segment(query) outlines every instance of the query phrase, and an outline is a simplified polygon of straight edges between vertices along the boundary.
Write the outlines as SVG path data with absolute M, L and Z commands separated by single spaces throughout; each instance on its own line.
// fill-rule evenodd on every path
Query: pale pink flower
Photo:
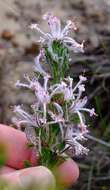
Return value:
M 43 19 L 47 21 L 49 26 L 50 32 L 51 33 L 46 33 L 41 30 L 38 24 L 31 24 L 30 28 L 33 29 L 34 29 L 41 33 L 42 37 L 40 38 L 41 40 L 41 42 L 47 42 L 49 44 L 55 40 L 56 40 L 60 41 L 59 40 L 63 42 L 65 46 L 71 50 L 72 50 L 77 53 L 78 52 L 84 52 L 84 42 L 83 40 L 82 44 L 77 43 L 75 40 L 68 36 L 70 31 L 75 30 L 76 30 L 76 28 L 75 24 L 71 21 L 70 20 L 68 21 L 67 22 L 66 26 L 62 29 L 61 25 L 61 21 L 57 17 L 52 15 L 51 13 L 48 13 L 43 16 Z
M 74 99 L 73 88 L 72 89 L 73 79 L 70 77 L 69 77 L 64 80 L 66 81 L 62 81 L 58 84 L 53 85 L 51 88 L 52 92 L 51 96 L 54 96 L 56 94 L 60 94 L 61 92 L 64 96 L 65 101 L 68 101 Z
M 20 105 L 16 106 L 14 106 L 14 111 L 18 117 L 16 121 L 15 121 L 18 127 L 21 127 L 22 124 L 28 125 L 29 126 L 38 127 L 38 125 L 34 115 L 28 113 L 24 110 L 22 109 Z

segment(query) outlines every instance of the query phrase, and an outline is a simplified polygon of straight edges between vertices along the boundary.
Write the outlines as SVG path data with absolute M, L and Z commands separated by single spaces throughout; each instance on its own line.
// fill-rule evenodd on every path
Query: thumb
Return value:
M 35 167 L 24 169 L 10 173 L 11 174 L 2 175 L 2 179 L 5 179 L 10 182 L 14 185 L 17 186 L 15 185 L 26 188 L 27 187 L 31 189 L 35 188 L 36 190 L 36 188 L 40 190 L 47 190 L 51 189 L 51 190 L 55 189 L 55 179 L 53 175 L 50 170 L 43 166 L 37 166 L 39 167 Z

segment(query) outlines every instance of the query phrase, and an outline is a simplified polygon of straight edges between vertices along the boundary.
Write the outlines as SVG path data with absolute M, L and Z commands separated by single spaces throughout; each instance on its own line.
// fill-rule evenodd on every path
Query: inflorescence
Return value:
M 30 107 L 32 112 L 28 114 L 22 106 L 18 105 L 14 107 L 14 111 L 17 115 L 17 119 L 16 123 L 19 128 L 24 127 L 28 139 L 38 150 L 41 157 L 45 151 L 49 152 L 53 155 L 61 156 L 66 155 L 72 156 L 72 157 L 88 153 L 88 148 L 84 147 L 80 142 L 86 140 L 85 136 L 88 132 L 86 121 L 85 112 L 91 116 L 96 115 L 94 108 L 90 109 L 86 108 L 87 98 L 84 94 L 85 90 L 85 83 L 87 79 L 85 76 L 80 75 L 77 84 L 75 82 L 70 76 L 65 76 L 67 71 L 69 67 L 70 56 L 69 55 L 70 50 L 76 53 L 79 52 L 84 53 L 84 41 L 81 45 L 69 36 L 70 32 L 77 29 L 74 23 L 69 20 L 64 28 L 62 29 L 60 20 L 56 17 L 50 13 L 46 13 L 42 18 L 48 22 L 50 32 L 46 33 L 40 29 L 39 24 L 32 24 L 30 28 L 38 31 L 41 35 L 40 39 L 41 47 L 39 54 L 35 59 L 34 76 L 30 77 L 26 75 L 24 77 L 26 82 L 24 84 L 17 80 L 16 86 L 19 87 L 27 88 L 34 92 L 35 96 L 35 102 Z M 49 69 L 48 73 L 43 67 L 43 63 L 46 63 Z

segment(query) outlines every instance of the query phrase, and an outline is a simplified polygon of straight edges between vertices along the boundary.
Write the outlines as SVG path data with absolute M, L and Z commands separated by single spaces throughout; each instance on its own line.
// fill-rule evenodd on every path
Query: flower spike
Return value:
M 49 31 L 48 33 L 44 32 L 39 26 L 38 24 L 33 24 L 29 27 L 39 32 L 41 36 L 39 41 L 41 44 L 41 48 L 39 54 L 35 57 L 34 62 L 34 71 L 32 76 L 25 75 L 24 78 L 26 82 L 20 82 L 19 79 L 16 83 L 16 87 L 26 88 L 30 90 L 34 93 L 35 97 L 34 102 L 30 105 L 29 109 L 31 113 L 26 112 L 25 109 L 18 105 L 14 107 L 14 111 L 18 118 L 12 120 L 17 124 L 18 127 L 24 127 L 27 138 L 39 152 L 40 159 L 41 163 L 47 167 L 50 167 L 50 162 L 55 163 L 55 161 L 60 161 L 61 157 L 65 158 L 64 155 L 71 157 L 77 156 L 85 154 L 87 156 L 89 149 L 82 144 L 83 141 L 87 140 L 86 135 L 89 132 L 85 113 L 89 114 L 91 117 L 96 115 L 94 108 L 91 109 L 87 107 L 87 103 L 88 99 L 85 94 L 86 92 L 85 83 L 88 79 L 84 76 L 80 75 L 77 84 L 71 76 L 66 76 L 69 66 L 70 59 L 69 50 L 71 50 L 76 53 L 80 52 L 84 54 L 84 40 L 81 44 L 71 37 L 70 36 L 70 32 L 75 32 L 77 29 L 76 24 L 69 19 L 63 29 L 60 19 L 55 16 L 51 13 L 46 13 L 42 18 L 48 23 Z M 46 64 L 48 68 L 48 72 L 44 69 Z

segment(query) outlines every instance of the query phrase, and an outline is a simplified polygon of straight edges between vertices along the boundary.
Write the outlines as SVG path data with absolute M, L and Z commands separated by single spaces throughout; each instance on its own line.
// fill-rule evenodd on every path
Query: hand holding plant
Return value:
M 26 183 L 26 178 L 27 180 L 27 187 L 29 183 L 29 180 L 35 180 L 35 182 L 38 182 L 39 187 L 41 184 L 41 190 L 44 188 L 46 190 L 46 187 L 48 190 L 48 186 L 54 186 L 54 179 L 53 175 L 50 170 L 49 171 L 46 167 L 38 166 L 38 159 L 40 158 L 36 157 L 36 156 L 34 148 L 29 149 L 27 145 L 28 143 L 27 139 L 26 138 L 25 133 L 4 125 L 0 125 L 0 144 L 2 144 L 6 147 L 6 151 L 8 155 L 5 166 L 4 167 L 0 169 L 0 174 L 2 178 L 7 180 L 13 184 L 17 185 L 19 188 L 19 185 L 23 187 L 24 183 Z M 65 184 L 65 186 L 69 186 L 73 184 L 77 179 L 79 174 L 79 170 L 78 167 L 74 161 L 70 160 L 68 160 L 58 167 L 59 176 L 62 184 Z M 31 165 L 30 168 L 25 168 L 25 160 L 29 160 Z

